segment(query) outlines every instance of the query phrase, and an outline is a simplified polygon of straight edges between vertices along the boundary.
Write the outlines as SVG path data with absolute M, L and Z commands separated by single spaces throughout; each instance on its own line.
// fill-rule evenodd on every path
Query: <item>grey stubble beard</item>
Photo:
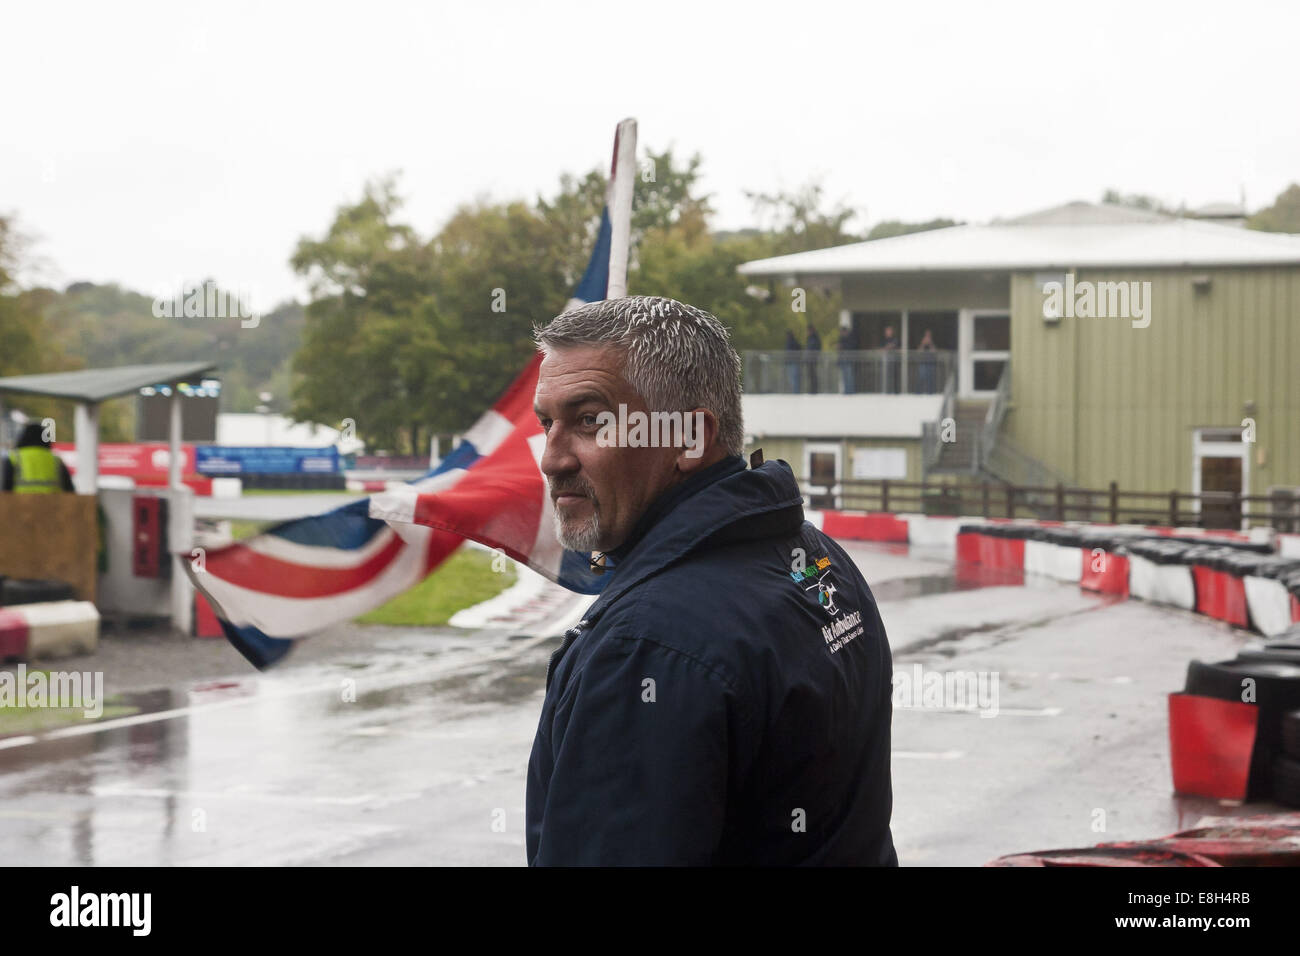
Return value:
M 601 537 L 601 531 L 598 511 L 594 508 L 594 498 L 592 515 L 578 528 L 570 532 L 566 530 L 566 525 L 558 510 L 554 514 L 555 532 L 557 538 L 565 549 L 583 552 L 591 552 L 596 550 Z

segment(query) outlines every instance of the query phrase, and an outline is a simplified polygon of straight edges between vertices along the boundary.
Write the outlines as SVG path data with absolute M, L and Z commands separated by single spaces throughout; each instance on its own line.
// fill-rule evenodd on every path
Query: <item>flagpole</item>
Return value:
M 616 134 L 611 180 L 611 189 L 608 201 L 611 227 L 611 244 L 606 299 L 622 298 L 627 295 L 627 271 L 630 247 L 632 202 L 636 171 L 635 162 L 637 139 L 637 121 L 631 117 L 619 123 Z
M 627 274 L 631 235 L 631 216 L 633 200 L 637 135 L 637 122 L 633 117 L 619 122 L 616 133 L 609 191 L 606 199 L 611 227 L 611 241 L 606 292 L 606 300 L 627 296 Z M 589 561 L 591 572 L 603 574 L 606 569 L 606 559 L 604 553 L 592 552 Z

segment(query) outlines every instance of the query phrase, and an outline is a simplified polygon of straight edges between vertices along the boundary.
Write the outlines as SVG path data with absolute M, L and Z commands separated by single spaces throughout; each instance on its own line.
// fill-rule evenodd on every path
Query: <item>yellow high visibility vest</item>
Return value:
M 29 446 L 11 450 L 10 459 L 13 469 L 13 493 L 38 494 L 59 493 L 62 489 L 60 480 L 59 459 L 55 454 L 43 446 Z

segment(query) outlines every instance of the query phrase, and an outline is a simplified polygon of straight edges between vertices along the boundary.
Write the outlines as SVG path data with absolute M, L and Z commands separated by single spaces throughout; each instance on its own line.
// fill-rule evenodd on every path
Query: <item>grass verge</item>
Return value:
M 515 582 L 517 573 L 513 562 L 481 550 L 462 547 L 455 552 L 421 583 L 393 599 L 383 606 L 356 619 L 359 623 L 404 626 L 444 626 L 456 612 L 495 596 Z M 501 570 L 493 570 L 494 561 Z

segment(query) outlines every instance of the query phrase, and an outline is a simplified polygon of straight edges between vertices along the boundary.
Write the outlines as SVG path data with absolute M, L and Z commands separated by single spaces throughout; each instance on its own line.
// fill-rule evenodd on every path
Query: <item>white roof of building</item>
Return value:
M 354 438 L 341 441 L 342 433 L 337 429 L 327 426 L 303 422 L 295 422 L 284 415 L 251 413 L 220 413 L 217 417 L 216 444 L 239 447 L 255 446 L 300 447 L 322 447 L 337 445 L 342 455 L 364 450 L 364 443 Z
M 1077 267 L 1192 267 L 1283 264 L 1300 264 L 1300 235 L 1270 233 L 1175 217 L 1125 207 L 1077 202 L 986 225 L 962 225 L 748 262 L 738 268 L 746 276 L 837 276 L 846 274 L 888 272 L 1062 270 Z
M 742 399 L 742 415 L 747 434 L 758 440 L 768 437 L 802 437 L 807 438 L 866 437 L 921 438 L 923 423 L 938 420 L 943 402 L 943 395 L 810 394 L 743 394 Z

